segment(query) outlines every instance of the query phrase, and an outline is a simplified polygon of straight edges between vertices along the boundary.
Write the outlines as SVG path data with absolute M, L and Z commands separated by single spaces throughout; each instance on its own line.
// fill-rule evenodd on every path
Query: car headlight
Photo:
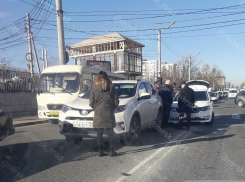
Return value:
M 171 110 L 173 112 L 177 112 L 177 108 L 176 107 L 172 107 Z
M 122 112 L 126 110 L 126 106 L 124 105 L 120 106 L 119 106 L 115 109 L 115 113 L 117 113 Z
M 65 104 L 62 108 L 62 112 L 66 113 L 68 111 L 72 109 L 72 108 L 66 105 Z
M 46 110 L 46 107 L 44 106 L 38 105 L 38 110 Z
M 202 107 L 201 110 L 201 111 L 205 111 L 210 110 L 210 106 L 204 106 L 206 107 Z

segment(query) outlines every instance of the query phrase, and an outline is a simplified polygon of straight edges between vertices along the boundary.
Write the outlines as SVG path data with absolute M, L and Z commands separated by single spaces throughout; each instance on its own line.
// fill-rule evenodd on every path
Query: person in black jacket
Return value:
M 178 105 L 180 114 L 181 113 L 186 113 L 187 117 L 187 127 L 188 131 L 190 129 L 191 119 L 191 111 L 194 106 L 195 100 L 195 94 L 193 89 L 189 88 L 185 81 L 182 81 L 181 84 L 181 89 L 180 94 L 178 100 Z M 183 118 L 180 118 L 180 129 L 182 129 L 183 125 Z
M 167 80 L 165 83 L 165 85 L 163 87 L 159 88 L 159 95 L 160 95 L 162 99 L 163 111 L 162 126 L 161 126 L 162 128 L 167 127 L 168 127 L 168 121 L 170 116 L 171 106 L 173 102 L 173 98 L 172 94 L 173 90 L 170 84 L 170 80 Z

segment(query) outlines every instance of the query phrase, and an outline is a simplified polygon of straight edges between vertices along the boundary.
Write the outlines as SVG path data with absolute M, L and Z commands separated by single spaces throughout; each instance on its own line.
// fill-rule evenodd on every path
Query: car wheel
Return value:
M 130 145 L 128 146 L 135 144 L 139 139 L 139 137 L 141 132 L 141 128 L 140 121 L 136 115 L 134 115 L 131 121 L 130 125 L 129 132 L 126 136 L 126 137 L 122 139 L 122 142 L 126 145 Z
M 214 123 L 214 113 L 213 111 L 211 121 L 207 123 L 204 123 L 208 126 L 212 126 Z
M 50 124 L 58 124 L 58 120 L 54 119 L 50 120 L 52 119 L 48 120 Z
M 240 108 L 244 107 L 244 102 L 241 100 L 240 99 L 237 103 L 237 104 Z
M 75 137 L 69 136 L 65 136 L 67 141 L 72 144 L 78 145 L 79 144 L 83 141 L 83 137 Z
M 159 109 L 157 117 L 157 120 L 155 121 L 150 122 L 154 125 L 149 124 L 149 126 L 153 126 L 149 128 L 152 129 L 150 130 L 157 132 L 155 131 L 159 131 L 159 128 L 161 128 L 162 121 L 163 113 L 161 109 Z M 155 123 L 152 123 L 153 122 Z

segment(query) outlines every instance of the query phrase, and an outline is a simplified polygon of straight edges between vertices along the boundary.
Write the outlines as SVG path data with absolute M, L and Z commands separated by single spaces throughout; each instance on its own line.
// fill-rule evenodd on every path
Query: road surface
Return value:
M 214 126 L 207 126 L 203 124 L 195 124 L 191 126 L 191 131 L 168 128 L 163 132 L 155 132 L 148 130 L 142 132 L 141 139 L 136 146 L 125 146 L 118 140 L 116 144 L 116 149 L 120 156 L 112 158 L 108 156 L 102 157 L 98 157 L 97 148 L 95 139 L 86 139 L 79 145 L 72 145 L 65 140 L 64 136 L 60 135 L 58 129 L 59 125 L 52 125 L 48 123 L 16 128 L 16 133 L 0 142 L 1 165 L 0 170 L 0 182 L 6 182 L 10 181 L 61 182 L 65 181 L 74 182 L 88 181 L 93 182 L 136 181 L 145 182 L 152 181 L 181 182 L 187 180 L 245 180 L 245 127 L 244 123 L 245 119 L 245 108 L 238 108 L 234 103 L 233 99 L 223 99 L 214 103 L 215 121 Z

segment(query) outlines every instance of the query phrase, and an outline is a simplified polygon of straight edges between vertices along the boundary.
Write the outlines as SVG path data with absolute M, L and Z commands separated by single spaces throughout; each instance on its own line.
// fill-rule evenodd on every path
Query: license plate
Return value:
M 93 128 L 93 123 L 91 122 L 74 122 L 73 125 L 73 127 L 82 128 Z
M 59 112 L 50 112 L 50 115 L 59 115 Z

